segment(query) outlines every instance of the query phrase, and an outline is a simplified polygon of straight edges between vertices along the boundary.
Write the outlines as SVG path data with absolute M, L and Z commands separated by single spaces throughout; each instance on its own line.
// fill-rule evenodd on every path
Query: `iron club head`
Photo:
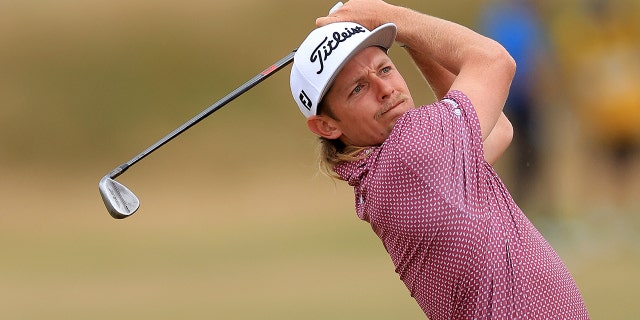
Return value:
M 126 218 L 136 212 L 140 205 L 139 200 L 136 195 L 123 185 L 108 176 L 104 176 L 99 183 L 99 190 L 105 205 L 108 211 L 113 218 L 120 219 Z

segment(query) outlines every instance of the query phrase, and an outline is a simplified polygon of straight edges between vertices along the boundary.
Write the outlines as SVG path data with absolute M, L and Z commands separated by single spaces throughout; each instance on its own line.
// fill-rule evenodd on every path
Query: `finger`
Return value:
M 325 17 L 321 17 L 316 19 L 316 25 L 317 27 L 321 27 L 327 25 L 331 23 L 337 22 L 341 22 L 340 18 L 336 16 L 329 16 Z

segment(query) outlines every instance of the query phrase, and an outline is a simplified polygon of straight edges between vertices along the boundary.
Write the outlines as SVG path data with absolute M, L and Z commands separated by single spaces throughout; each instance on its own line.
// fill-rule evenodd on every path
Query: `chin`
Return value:
M 390 111 L 390 112 L 386 115 L 390 117 L 393 126 L 397 120 L 399 118 L 407 112 L 414 108 L 406 108 L 402 107 L 404 108 L 396 108 Z

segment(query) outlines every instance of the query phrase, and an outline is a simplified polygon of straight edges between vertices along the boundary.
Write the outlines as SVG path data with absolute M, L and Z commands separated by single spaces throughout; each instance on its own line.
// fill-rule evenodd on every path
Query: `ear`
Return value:
M 342 134 L 342 133 L 335 119 L 333 119 L 325 115 L 315 115 L 307 118 L 307 125 L 312 132 L 319 136 L 329 139 L 338 139 Z

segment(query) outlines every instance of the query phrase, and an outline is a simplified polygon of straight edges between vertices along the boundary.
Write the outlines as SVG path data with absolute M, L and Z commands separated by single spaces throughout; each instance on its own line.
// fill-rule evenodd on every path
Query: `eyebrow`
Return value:
M 362 82 L 368 73 L 366 72 L 361 72 L 356 78 L 352 78 L 354 79 L 347 82 L 347 87 L 350 88 L 354 85 L 358 83 Z M 384 58 L 375 65 L 375 68 L 376 72 L 381 69 L 384 65 L 390 64 L 392 62 L 391 59 L 387 56 Z

